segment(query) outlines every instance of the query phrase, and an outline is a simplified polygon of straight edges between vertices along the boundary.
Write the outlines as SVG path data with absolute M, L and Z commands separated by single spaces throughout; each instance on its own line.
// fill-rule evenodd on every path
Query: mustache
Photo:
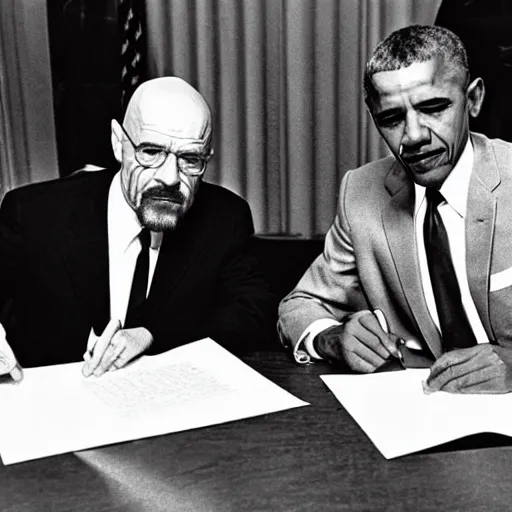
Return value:
M 141 196 L 141 200 L 148 199 L 161 199 L 171 201 L 180 205 L 184 205 L 186 201 L 186 198 L 180 189 L 180 183 L 174 185 L 168 186 L 162 185 L 156 186 L 149 188 L 143 192 Z

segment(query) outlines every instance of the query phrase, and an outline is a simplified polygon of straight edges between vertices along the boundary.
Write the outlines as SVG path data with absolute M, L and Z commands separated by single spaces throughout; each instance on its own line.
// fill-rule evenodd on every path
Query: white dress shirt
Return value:
M 141 249 L 141 245 L 138 236 L 142 228 L 135 212 L 127 202 L 121 187 L 120 173 L 117 173 L 114 177 L 109 190 L 107 219 L 108 225 L 110 303 L 111 319 L 118 319 L 124 325 L 136 261 Z M 146 296 L 149 292 L 159 253 L 162 237 L 161 233 L 151 232 L 151 244 L 149 258 L 149 266 L 148 285 Z
M 466 268 L 465 219 L 469 186 L 474 159 L 474 151 L 469 138 L 467 143 L 459 160 L 439 190 L 446 200 L 439 205 L 438 209 L 447 232 L 452 260 L 461 293 L 462 303 L 473 332 L 478 343 L 488 343 L 488 338 L 481 321 L 470 293 Z M 423 291 L 429 312 L 436 325 L 440 331 L 440 325 L 428 267 L 423 235 L 423 227 L 426 210 L 425 188 L 415 184 L 415 214 L 414 218 L 416 243 Z
M 488 338 L 473 301 L 470 292 L 467 277 L 465 253 L 465 221 L 468 191 L 474 160 L 474 151 L 469 137 L 466 145 L 456 165 L 439 190 L 445 199 L 438 208 L 447 232 L 453 264 L 460 289 L 463 306 L 476 339 L 478 343 L 488 343 Z M 423 234 L 423 226 L 426 210 L 425 188 L 415 184 L 415 200 L 414 223 L 416 245 L 423 291 L 429 312 L 439 331 L 440 327 L 426 256 Z M 314 359 L 321 359 L 313 347 L 313 340 L 322 331 L 332 326 L 341 324 L 330 317 L 313 321 L 304 332 L 295 345 L 293 353 L 296 361 L 300 363 L 306 363 Z

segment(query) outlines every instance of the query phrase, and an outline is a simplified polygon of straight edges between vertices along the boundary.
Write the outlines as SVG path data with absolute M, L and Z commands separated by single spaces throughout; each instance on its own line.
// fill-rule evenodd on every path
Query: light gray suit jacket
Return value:
M 387 319 L 390 331 L 405 339 L 415 339 L 428 346 L 436 358 L 442 353 L 440 335 L 428 311 L 422 288 L 414 232 L 414 185 L 399 163 L 391 156 L 346 173 L 341 183 L 337 214 L 327 234 L 323 253 L 315 260 L 294 289 L 280 304 L 279 332 L 284 346 L 293 346 L 308 326 L 317 319 L 330 318 L 341 321 L 350 313 L 365 309 L 381 309 Z M 475 158 L 470 182 L 465 223 L 467 272 L 470 291 L 489 340 L 504 345 L 512 343 L 512 144 L 497 139 L 491 140 L 480 134 L 471 133 Z M 511 268 L 510 278 L 505 274 L 499 290 L 490 291 L 490 276 Z

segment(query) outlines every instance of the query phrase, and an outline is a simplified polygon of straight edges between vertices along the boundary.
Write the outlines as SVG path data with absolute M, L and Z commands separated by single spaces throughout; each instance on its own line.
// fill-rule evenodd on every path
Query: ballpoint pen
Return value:
M 90 331 L 87 343 L 86 354 L 90 357 L 92 357 L 94 348 L 98 340 L 98 336 L 94 333 L 94 330 L 92 326 Z
M 381 310 L 377 309 L 373 311 L 373 312 L 379 323 L 379 324 L 385 333 L 389 333 L 389 328 L 385 317 Z M 404 361 L 402 352 L 401 347 L 406 344 L 403 339 L 399 338 L 396 342 L 395 346 L 398 354 L 397 358 L 404 369 L 405 367 Z
M 105 350 L 110 342 L 112 338 L 119 329 L 120 331 L 122 325 L 120 320 L 112 318 L 108 323 L 103 332 L 100 336 L 96 335 L 92 326 L 87 343 L 86 354 L 90 357 L 92 357 L 95 348 L 99 340 L 101 340 L 100 347 L 101 345 L 101 350 Z

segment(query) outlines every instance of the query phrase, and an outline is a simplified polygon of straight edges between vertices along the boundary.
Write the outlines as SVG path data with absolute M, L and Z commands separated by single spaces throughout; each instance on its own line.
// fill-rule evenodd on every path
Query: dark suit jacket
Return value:
M 279 328 L 284 345 L 294 345 L 307 327 L 315 320 L 329 318 L 341 321 L 354 311 L 379 309 L 384 313 L 391 331 L 404 339 L 417 339 L 437 358 L 442 352 L 441 337 L 429 313 L 423 292 L 414 235 L 414 185 L 402 167 L 393 157 L 387 157 L 345 174 L 341 184 L 337 215 L 326 237 L 324 252 L 313 262 L 296 287 L 281 303 Z M 490 342 L 512 347 L 512 144 L 473 133 L 474 163 L 468 192 L 465 228 L 467 277 L 471 295 Z
M 8 310 L 4 323 L 9 341 L 22 367 L 62 363 L 81 360 L 92 325 L 98 334 L 105 327 L 110 315 L 107 222 L 107 199 L 113 171 L 101 171 L 24 187 L 7 193 L 0 208 L 0 305 L 8 303 Z M 252 254 L 253 227 L 250 209 L 244 200 L 224 188 L 203 182 L 200 186 L 194 203 L 174 232 L 164 236 L 142 322 L 155 338 L 150 354 L 208 336 L 235 352 L 253 348 L 270 339 L 275 328 L 274 299 L 260 273 L 257 262 Z

